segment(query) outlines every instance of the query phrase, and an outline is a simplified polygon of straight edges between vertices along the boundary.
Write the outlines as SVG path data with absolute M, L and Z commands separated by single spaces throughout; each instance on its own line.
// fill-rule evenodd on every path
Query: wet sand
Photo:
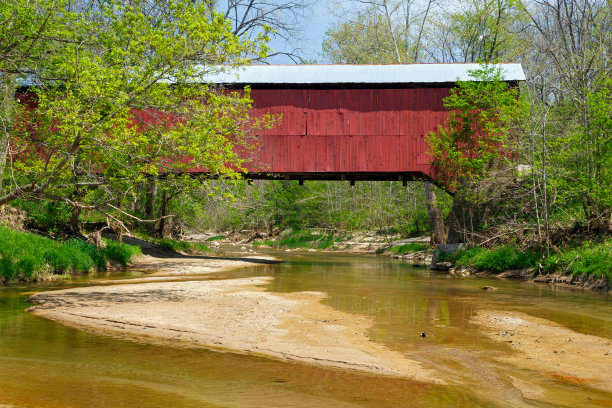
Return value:
M 108 335 L 176 346 L 199 347 L 255 355 L 383 375 L 398 376 L 431 383 L 447 383 L 451 378 L 430 367 L 422 359 L 412 358 L 409 353 L 400 353 L 370 339 L 368 334 L 374 322 L 367 317 L 341 312 L 321 303 L 327 294 L 319 292 L 269 293 L 264 288 L 275 278 L 267 277 L 215 280 L 204 280 L 207 274 L 232 269 L 274 262 L 274 258 L 224 258 L 180 256 L 162 259 L 148 256 L 138 258 L 135 269 L 155 272 L 136 279 L 100 282 L 116 284 L 105 286 L 94 286 L 40 293 L 28 299 L 34 306 L 28 310 L 34 314 L 72 326 Z M 552 379 L 612 391 L 612 347 L 610 340 L 578 333 L 550 321 L 514 312 L 486 310 L 486 306 L 471 319 L 478 329 L 493 340 L 508 344 L 507 352 L 496 352 L 494 358 L 505 365 L 541 372 Z M 540 393 L 535 385 L 517 378 L 512 382 L 525 396 L 537 399 Z
M 137 266 L 138 270 L 152 268 L 160 272 L 109 286 L 94 286 L 40 293 L 27 300 L 35 306 L 28 309 L 31 313 L 72 326 L 86 329 L 104 334 L 186 346 L 191 345 L 365 372 L 409 378 L 420 381 L 444 383 L 440 375 L 420 363 L 369 339 L 367 334 L 373 323 L 370 319 L 341 312 L 320 303 L 327 296 L 320 292 L 302 292 L 283 294 L 264 292 L 264 286 L 274 278 L 268 277 L 196 281 L 183 279 L 224 270 L 254 265 L 247 259 L 237 260 L 180 258 L 160 260 L 150 257 L 140 257 Z M 273 261 L 269 258 L 257 258 L 262 261 Z
M 579 384 L 612 392 L 612 343 L 609 339 L 578 333 L 551 321 L 516 312 L 480 310 L 472 319 L 491 339 L 508 344 L 514 352 L 495 357 L 498 361 L 518 367 L 540 371 L 550 378 L 573 384 Z M 529 389 L 528 384 L 514 384 L 519 389 Z

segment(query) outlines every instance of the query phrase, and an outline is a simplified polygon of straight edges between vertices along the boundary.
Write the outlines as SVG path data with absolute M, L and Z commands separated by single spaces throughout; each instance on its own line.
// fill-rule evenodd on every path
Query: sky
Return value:
M 303 39 L 301 43 L 302 52 L 300 54 L 301 57 L 308 60 L 315 60 L 320 63 L 328 62 L 320 56 L 321 46 L 325 33 L 333 24 L 336 19 L 336 17 L 329 13 L 327 0 L 318 0 L 312 8 L 311 15 L 304 23 Z M 283 41 L 272 41 L 268 46 L 277 51 L 283 51 L 292 50 Z M 295 64 L 290 58 L 285 56 L 280 56 L 271 58 L 267 62 L 274 64 Z

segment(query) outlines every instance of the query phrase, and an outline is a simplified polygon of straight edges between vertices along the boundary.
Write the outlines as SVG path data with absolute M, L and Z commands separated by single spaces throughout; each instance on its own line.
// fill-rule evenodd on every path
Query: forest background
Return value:
M 278 1 L 234 0 L 226 3 L 166 1 L 102 2 L 106 14 L 85 2 L 24 2 L 17 16 L 15 6 L 3 5 L 5 43 L 0 44 L 3 79 L 2 203 L 28 211 L 33 227 L 58 235 L 81 230 L 85 223 L 107 222 L 119 230 L 138 230 L 153 236 L 177 236 L 185 232 L 263 231 L 272 235 L 288 230 L 318 229 L 345 236 L 355 231 L 374 231 L 384 235 L 416 236 L 430 233 L 430 227 L 441 228 L 434 241 L 444 242 L 452 224 L 453 207 L 461 203 L 463 218 L 459 224 L 460 240 L 483 246 L 512 246 L 520 251 L 535 251 L 545 256 L 579 247 L 597 247 L 609 252 L 609 235 L 612 228 L 612 128 L 611 29 L 612 3 L 604 0 L 354 0 L 329 4 L 336 18 L 324 37 L 318 61 L 345 64 L 453 62 L 521 62 L 528 79 L 520 85 L 520 103 L 512 109 L 506 122 L 508 132 L 521 135 L 514 155 L 490 158 L 477 182 L 465 183 L 454 196 L 430 183 L 366 182 L 331 182 L 255 181 L 237 180 L 219 164 L 238 160 L 228 147 L 237 141 L 228 137 L 248 121 L 248 95 L 224 99 L 209 88 L 169 90 L 160 78 L 148 83 L 144 79 L 160 69 L 174 78 L 194 78 L 190 69 L 195 61 L 204 65 L 260 63 L 280 55 L 304 64 L 298 47 L 292 48 L 309 29 L 305 18 L 315 3 L 305 0 Z M 28 139 L 14 130 L 23 111 L 10 102 L 16 81 L 26 78 L 48 95 L 40 100 L 39 119 L 54 125 L 43 147 L 57 149 L 56 162 L 37 163 L 28 168 L 11 159 L 10 144 Z M 107 134 L 126 120 L 127 111 L 152 105 L 179 114 L 196 110 L 191 123 L 167 136 L 152 126 L 138 144 L 125 144 L 135 133 Z M 198 151 L 207 153 L 195 158 L 228 178 L 217 180 L 199 180 L 183 176 L 152 178 L 165 164 L 164 157 Z M 74 13 L 76 34 L 53 13 L 39 13 L 45 4 L 51 11 L 68 7 Z M 179 102 L 195 92 L 208 92 L 207 104 L 186 107 Z M 501 89 L 488 106 L 497 116 L 507 89 Z M 106 89 L 84 85 L 93 74 L 106 79 Z M 60 135 L 78 140 L 78 149 L 67 152 Z M 268 39 L 290 45 L 277 52 L 266 47 Z M 481 99 L 464 91 L 463 100 L 480 107 Z M 102 176 L 93 163 L 102 156 L 108 170 Z M 187 138 L 196 129 L 207 138 L 193 142 Z M 113 60 L 101 60 L 101 49 L 114 51 Z M 459 114 L 462 104 L 448 100 L 448 108 Z M 434 139 L 453 129 L 449 123 L 430 138 Z M 192 41 L 193 54 L 184 54 L 186 38 Z M 69 98 L 52 99 L 67 90 L 75 90 Z M 78 39 L 78 47 L 66 46 L 65 38 Z M 163 146 L 152 155 L 145 147 L 153 144 Z M 181 32 L 172 42 L 164 34 Z M 91 136 L 89 144 L 81 142 L 86 131 Z M 108 116 L 112 104 L 122 107 Z M 124 75 L 116 82 L 118 64 Z M 248 144 L 246 132 L 237 142 Z M 132 13 L 127 25 L 125 7 Z M 272 121 L 254 126 L 274 126 Z M 221 124 L 211 118 L 225 118 Z

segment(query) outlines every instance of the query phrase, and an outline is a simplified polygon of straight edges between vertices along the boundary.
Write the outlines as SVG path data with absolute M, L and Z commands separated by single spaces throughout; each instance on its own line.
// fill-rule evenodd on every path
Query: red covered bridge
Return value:
M 402 65 L 318 65 L 252 66 L 206 78 L 211 82 L 232 88 L 251 87 L 251 96 L 254 102 L 253 115 L 282 114 L 282 121 L 278 126 L 262 132 L 254 160 L 248 166 L 248 178 L 267 178 L 337 180 L 409 180 L 430 178 L 434 175 L 426 149 L 425 136 L 445 122 L 448 115 L 443 106 L 443 100 L 458 80 L 470 80 L 469 71 L 479 68 L 479 64 L 406 64 Z M 506 82 L 516 82 L 526 79 L 520 64 L 501 64 Z

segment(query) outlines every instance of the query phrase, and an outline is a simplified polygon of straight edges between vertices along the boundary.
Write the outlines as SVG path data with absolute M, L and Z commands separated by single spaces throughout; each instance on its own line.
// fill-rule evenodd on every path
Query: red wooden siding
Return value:
M 254 89 L 250 92 L 254 102 L 253 115 L 282 114 L 282 121 L 278 126 L 261 132 L 255 161 L 247 166 L 250 171 L 284 174 L 329 173 L 371 174 L 400 173 L 421 173 L 428 176 L 431 171 L 426 150 L 425 136 L 436 129 L 448 116 L 443 107 L 443 98 L 448 95 L 449 88 L 416 88 L 412 89 Z

